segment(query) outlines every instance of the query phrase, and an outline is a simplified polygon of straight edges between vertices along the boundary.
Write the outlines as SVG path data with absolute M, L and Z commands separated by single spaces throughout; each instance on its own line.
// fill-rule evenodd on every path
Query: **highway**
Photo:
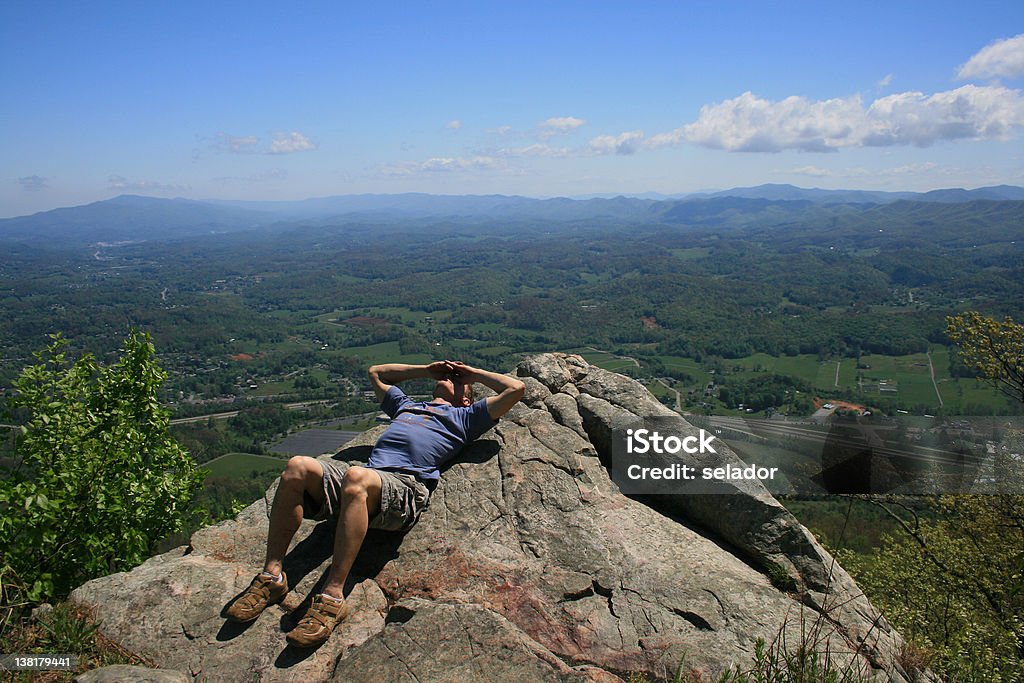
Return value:
M 831 445 L 847 445 L 862 448 L 869 445 L 876 456 L 915 460 L 931 463 L 944 463 L 952 465 L 963 465 L 963 454 L 943 449 L 924 446 L 914 446 L 912 450 L 886 447 L 884 439 L 876 432 L 885 431 L 892 431 L 895 427 L 861 427 L 862 439 L 851 439 L 841 438 L 826 428 L 805 426 L 798 423 L 747 420 L 743 418 L 731 417 L 709 417 L 709 421 L 713 426 L 731 430 L 763 439 L 796 438 L 824 446 L 827 441 Z

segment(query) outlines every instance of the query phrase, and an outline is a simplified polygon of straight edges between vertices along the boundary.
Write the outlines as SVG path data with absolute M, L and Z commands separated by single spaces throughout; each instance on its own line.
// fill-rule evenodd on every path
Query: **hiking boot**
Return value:
M 304 616 L 293 630 L 287 634 L 286 638 L 289 643 L 295 646 L 304 648 L 316 646 L 326 641 L 329 637 L 337 623 L 345 619 L 349 613 L 349 607 L 344 599 L 333 600 L 332 597 L 321 593 L 314 597 L 312 603 Z
M 226 611 L 227 618 L 234 622 L 245 623 L 255 620 L 268 606 L 281 602 L 288 592 L 287 577 L 282 570 L 280 582 L 274 581 L 273 577 L 265 572 L 258 574 L 252 581 L 249 587 L 230 605 Z

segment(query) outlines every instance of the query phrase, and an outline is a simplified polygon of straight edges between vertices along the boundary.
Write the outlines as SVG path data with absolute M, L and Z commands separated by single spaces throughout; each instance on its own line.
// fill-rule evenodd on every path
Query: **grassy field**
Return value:
M 254 473 L 274 472 L 279 474 L 286 464 L 286 459 L 245 453 L 229 453 L 202 465 L 202 467 L 210 470 L 209 477 L 241 478 L 249 477 Z
M 941 406 L 931 379 L 928 355 L 923 353 L 900 356 L 869 354 L 861 357 L 861 369 L 856 368 L 856 360 L 851 358 L 820 360 L 814 355 L 805 355 L 776 357 L 758 353 L 744 358 L 723 361 L 727 368 L 742 368 L 750 377 L 770 373 L 798 378 L 810 384 L 821 398 L 835 397 L 842 392 L 853 392 L 865 403 L 876 402 L 880 399 L 896 400 L 907 409 L 922 405 L 935 412 Z M 987 384 L 973 379 L 955 379 L 948 375 L 950 349 L 937 343 L 929 348 L 936 380 L 946 412 L 966 413 L 968 405 L 985 406 L 998 413 L 1007 410 L 1007 400 Z M 703 379 L 709 377 L 690 359 L 672 359 L 672 365 Z M 886 381 L 897 389 L 895 393 L 879 391 L 879 381 Z M 669 366 L 671 357 L 663 357 L 662 361 Z M 838 386 L 836 382 L 837 362 L 839 366 Z M 859 384 L 858 379 L 863 380 L 863 390 Z
M 763 353 L 759 353 L 741 359 L 725 361 L 726 366 L 738 365 L 752 372 L 756 367 L 762 369 L 754 375 L 768 373 L 795 377 L 817 387 L 827 383 L 828 387 L 834 387 L 835 362 L 823 362 L 818 360 L 816 356 L 808 355 L 774 357 Z
M 296 391 L 294 384 L 294 377 L 288 379 L 275 382 L 269 382 L 261 385 L 247 393 L 251 396 L 268 396 L 286 393 L 291 393 Z M 308 370 L 308 374 L 325 383 L 329 380 L 329 374 L 327 370 L 320 368 L 312 368 Z
M 925 405 L 932 412 L 939 410 L 940 404 L 931 378 L 928 355 L 923 353 L 900 356 L 890 356 L 871 354 L 862 356 L 860 370 L 854 358 L 819 360 L 816 355 L 776 356 L 760 353 L 742 358 L 722 361 L 730 378 L 754 377 L 770 373 L 798 378 L 812 386 L 815 394 L 823 399 L 835 398 L 850 391 L 865 404 L 876 404 L 880 399 L 895 400 L 907 409 Z M 985 383 L 970 379 L 955 379 L 948 375 L 950 349 L 934 344 L 930 350 L 937 383 L 946 411 L 965 413 L 968 405 L 985 406 L 998 413 L 1007 409 L 1005 398 Z M 681 370 L 693 377 L 695 381 L 675 387 L 685 394 L 687 389 L 698 388 L 715 379 L 702 365 L 689 358 L 673 356 L 658 356 L 659 360 L 668 368 Z M 566 352 L 579 354 L 596 366 L 613 371 L 622 371 L 635 367 L 632 360 L 586 347 L 577 347 Z M 656 397 L 675 396 L 671 391 L 654 382 L 648 387 Z M 896 392 L 880 392 L 878 384 L 883 381 L 897 388 Z
M 360 316 L 383 318 L 397 318 L 402 324 L 411 325 L 426 322 L 426 318 L 431 318 L 433 322 L 442 323 L 448 323 L 452 315 L 450 311 L 438 311 L 432 312 L 416 311 L 403 307 L 360 307 L 348 309 L 341 309 L 315 316 L 318 322 L 344 325 L 346 320 L 353 317 Z
M 425 364 L 435 360 L 426 354 L 414 354 L 402 355 L 398 341 L 391 341 L 371 345 L 347 347 L 344 350 L 345 355 L 359 357 L 367 366 L 380 363 L 393 362 L 415 364 Z
M 676 394 L 671 389 L 656 381 L 651 381 L 646 384 L 647 389 L 656 397 L 660 399 L 665 398 L 669 399 L 669 405 L 674 406 Z
M 939 403 L 930 375 L 928 357 L 924 354 L 915 354 L 899 357 L 875 355 L 862 356 L 862 365 L 870 366 L 862 371 L 866 387 L 881 380 L 894 381 L 899 389 L 895 394 L 901 403 L 913 405 L 920 404 L 938 407 Z M 863 392 L 866 397 L 883 395 L 876 391 L 867 390 Z M 939 378 L 946 373 L 947 368 L 936 368 L 936 377 Z
M 702 366 L 692 359 L 678 356 L 659 356 L 659 360 L 668 368 L 682 371 L 695 378 L 697 384 L 705 384 L 711 381 L 712 377 Z
M 492 346 L 486 346 L 476 349 L 477 353 L 494 355 L 503 354 L 509 354 L 514 352 L 513 348 L 509 346 L 499 345 L 494 345 Z

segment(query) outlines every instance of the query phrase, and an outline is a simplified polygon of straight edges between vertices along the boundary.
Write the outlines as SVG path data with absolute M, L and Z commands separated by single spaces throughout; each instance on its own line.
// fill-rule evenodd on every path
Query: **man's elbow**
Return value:
M 520 402 L 525 394 L 526 388 L 525 383 L 517 379 L 513 381 L 513 382 L 510 388 L 510 394 L 515 397 L 515 401 Z

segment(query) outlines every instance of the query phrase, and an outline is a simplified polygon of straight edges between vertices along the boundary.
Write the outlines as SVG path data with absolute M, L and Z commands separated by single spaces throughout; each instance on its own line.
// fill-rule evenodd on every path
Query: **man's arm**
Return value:
M 498 419 L 510 410 L 515 404 L 521 400 L 525 392 L 525 385 L 520 379 L 468 366 L 460 362 L 450 361 L 454 377 L 459 381 L 466 384 L 474 382 L 480 382 L 497 393 L 497 395 L 487 397 L 486 402 L 489 416 L 494 420 Z
M 378 402 L 383 401 L 385 395 L 392 385 L 405 380 L 421 378 L 443 379 L 455 370 L 449 361 L 437 361 L 426 365 L 414 365 L 397 363 L 376 365 L 372 366 L 368 369 L 368 374 Z

